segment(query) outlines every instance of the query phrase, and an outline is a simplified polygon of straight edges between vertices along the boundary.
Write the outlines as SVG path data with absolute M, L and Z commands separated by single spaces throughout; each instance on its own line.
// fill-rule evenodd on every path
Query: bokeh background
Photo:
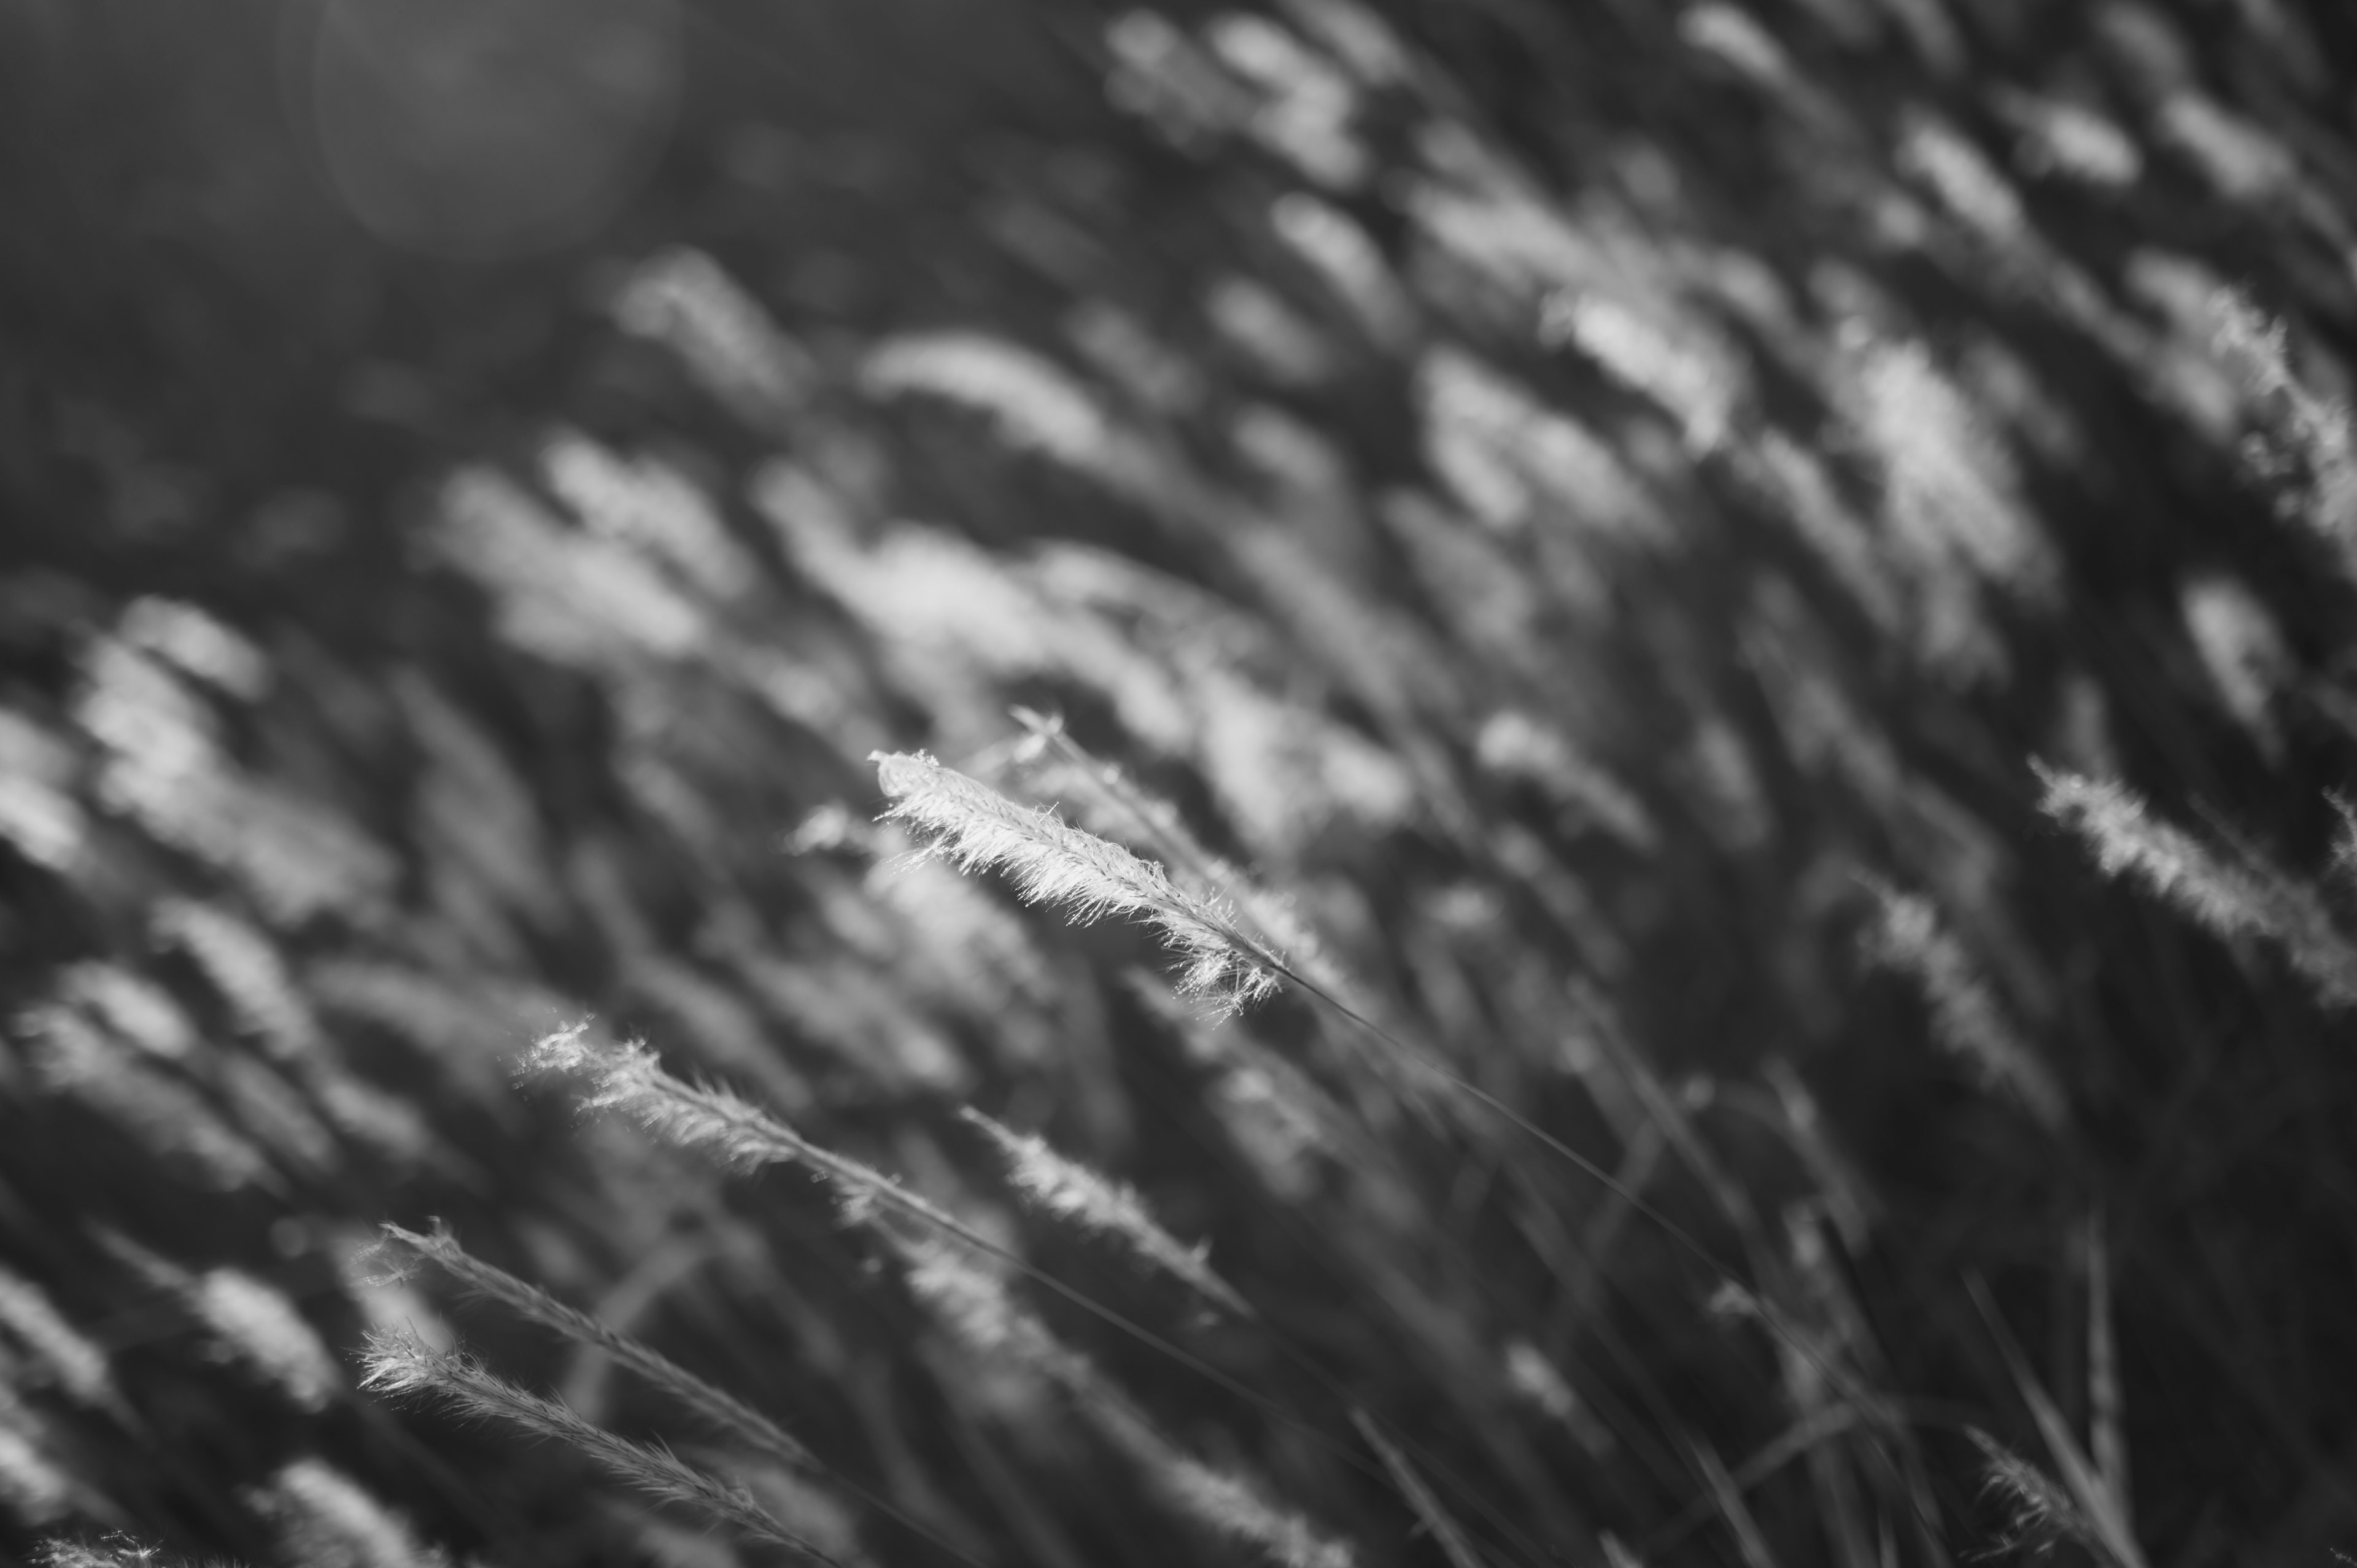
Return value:
M 1068 0 L 0 0 L 0 1553 L 306 1563 L 766 1563 L 790 1555 L 629 1491 L 566 1445 L 358 1387 L 365 1333 L 402 1326 L 736 1481 L 842 1563 L 1946 1563 L 2008 1548 L 2172 1568 L 2357 1551 L 2352 889 L 2357 487 L 2344 401 L 2357 295 L 2357 15 L 2321 0 L 1465 0 L 1121 10 Z M 868 754 L 916 748 L 1119 837 L 1088 771 L 1024 746 L 1017 709 L 1055 718 L 1292 916 L 1387 1034 L 1490 1098 L 1437 1091 L 1297 992 L 1227 1020 L 1176 997 L 1151 935 L 1023 908 L 998 881 L 908 858 Z M 1185 1452 L 1302 1526 L 1255 1533 L 1126 1447 L 1037 1358 L 975 1342 L 888 1234 L 795 1170 L 726 1171 L 514 1071 L 533 1039 L 577 1021 L 767 1106 L 1151 1331 L 1160 1351 L 1011 1274 L 1001 1280 Z M 749 1460 L 614 1367 L 377 1248 L 379 1225 L 441 1220 L 470 1252 L 647 1341 L 783 1423 L 820 1463 Z M 1131 1185 L 1252 1304 L 1225 1314 L 1018 1199 L 968 1104 Z M 1604 1185 L 1495 1112 L 1502 1105 L 1613 1176 Z

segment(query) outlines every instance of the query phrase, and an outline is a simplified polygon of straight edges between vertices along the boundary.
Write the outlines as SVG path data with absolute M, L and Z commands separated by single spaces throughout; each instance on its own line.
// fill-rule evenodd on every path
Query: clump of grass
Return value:
M 810 1468 L 815 1463 L 806 1448 L 779 1424 L 709 1382 L 692 1374 L 635 1337 L 618 1331 L 589 1314 L 565 1305 L 542 1290 L 466 1252 L 446 1230 L 423 1235 L 388 1224 L 384 1232 L 391 1241 L 437 1265 L 466 1287 L 504 1305 L 520 1316 L 574 1342 L 602 1350 L 709 1426 L 776 1460 L 797 1468 Z
M 2002 1 L 1692 5 L 1668 27 L 1627 0 L 1419 9 L 1394 0 L 1249 0 L 1216 14 L 928 11 L 926 27 L 793 28 L 756 6 L 700 17 L 673 146 L 617 234 L 670 229 L 635 266 L 596 243 L 578 312 L 511 305 L 496 263 L 415 282 L 388 251 L 236 280 L 316 241 L 266 229 L 315 197 L 213 94 L 284 52 L 264 11 L 0 9 L 0 59 L 74 91 L 0 93 L 0 132 L 38 147 L 0 262 L 30 321 L 156 320 L 128 359 L 34 333 L 0 381 L 0 485 L 11 514 L 0 614 L 0 1561 L 116 1528 L 159 1546 L 60 1545 L 74 1567 L 210 1550 L 261 1563 L 572 1562 L 635 1548 L 673 1568 L 801 1559 L 1168 1568 L 1246 1555 L 1285 1567 L 1779 1564 L 1940 1568 L 1989 1543 L 2108 1563 L 2312 1556 L 2351 1517 L 2322 1434 L 2350 1424 L 2349 1200 L 2357 811 L 2317 874 L 2282 858 L 2357 742 L 2346 612 L 2357 521 L 2344 324 L 2357 147 L 2332 112 L 2346 33 L 2315 5 L 2143 0 L 2050 17 Z M 202 211 L 227 270 L 110 239 L 90 191 L 125 168 L 146 212 Z M 2230 944 L 2235 964 L 2186 963 L 2153 920 L 2101 918 L 2082 859 Z M 296 409 L 404 433 L 355 489 Z M 1041 915 L 1135 925 L 1174 958 L 1171 983 L 1098 967 L 1122 942 Z M 400 573 L 353 519 L 393 482 L 425 548 Z M 490 1305 L 497 1370 L 458 1351 L 451 1293 Z M 1871 959 L 1921 995 L 1894 1012 L 1853 961 L 1860 879 Z M 773 60 L 839 87 L 776 119 Z M 235 200 L 175 193 L 171 170 L 236 168 Z M 359 36 L 331 21 L 299 52 L 321 71 Z
M 841 1568 L 836 1560 L 791 1530 L 742 1487 L 689 1465 L 665 1447 L 623 1438 L 587 1421 L 563 1404 L 501 1379 L 462 1352 L 434 1350 L 413 1337 L 377 1330 L 370 1337 L 361 1386 L 374 1391 L 414 1396 L 441 1403 L 462 1414 L 502 1423 L 530 1435 L 549 1439 L 589 1458 L 617 1480 L 661 1502 L 681 1506 L 754 1539 L 784 1547 L 808 1560 Z

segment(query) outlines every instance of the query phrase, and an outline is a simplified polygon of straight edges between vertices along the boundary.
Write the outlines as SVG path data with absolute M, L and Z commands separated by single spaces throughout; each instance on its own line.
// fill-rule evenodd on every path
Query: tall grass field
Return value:
M 2332 1568 L 2357 1552 L 2357 19 L 2341 0 L 1314 0 L 1135 8 L 1064 0 L 0 0 L 0 1561 L 66 1568 L 1949 1568 L 2015 1559 L 2126 1568 Z

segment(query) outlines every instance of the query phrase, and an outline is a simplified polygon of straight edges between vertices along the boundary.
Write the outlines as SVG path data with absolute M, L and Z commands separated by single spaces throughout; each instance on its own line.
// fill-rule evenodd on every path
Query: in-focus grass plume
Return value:
M 883 753 L 874 757 L 879 786 L 891 803 L 885 816 L 908 825 L 925 837 L 927 852 L 952 860 L 963 870 L 996 869 L 1007 875 L 1026 902 L 1048 904 L 1082 924 L 1110 916 L 1137 920 L 1156 929 L 1182 961 L 1179 988 L 1234 1012 L 1277 991 L 1284 960 L 1244 931 L 1234 910 L 1213 896 L 1182 891 L 1160 865 L 1139 858 L 1117 844 L 1066 824 L 1051 811 L 1022 805 L 921 753 Z

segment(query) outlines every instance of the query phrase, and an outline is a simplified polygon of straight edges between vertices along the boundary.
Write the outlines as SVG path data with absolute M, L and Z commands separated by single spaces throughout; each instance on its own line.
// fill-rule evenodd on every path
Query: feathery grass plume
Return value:
M 337 1362 L 317 1333 L 283 1292 L 251 1274 L 223 1266 L 196 1277 L 184 1298 L 223 1348 L 303 1410 L 322 1410 L 343 1385 Z
M 17 1032 L 30 1037 L 29 1065 L 33 1078 L 45 1090 L 79 1099 L 150 1152 L 191 1165 L 213 1190 L 227 1191 L 248 1186 L 283 1191 L 283 1184 L 261 1148 L 216 1112 L 210 1101 L 181 1080 L 153 1069 L 134 1051 L 76 1008 L 43 1004 L 28 1010 L 16 1022 Z
M 1506 1344 L 1501 1368 L 1507 1388 L 1518 1398 L 1537 1408 L 1551 1420 L 1562 1424 L 1590 1458 L 1601 1461 L 1609 1458 L 1618 1445 L 1614 1434 L 1603 1424 L 1552 1361 L 1530 1340 L 1515 1337 Z
M 1475 758 L 1485 771 L 1504 779 L 1528 781 L 1545 793 L 1555 804 L 1581 820 L 1583 825 L 1594 823 L 1632 850 L 1648 854 L 1660 848 L 1660 832 L 1641 799 L 1566 735 L 1523 712 L 1506 708 L 1492 714 L 1481 726 L 1475 742 Z
M 641 1043 L 593 1040 L 586 1020 L 543 1036 L 524 1057 L 523 1070 L 527 1076 L 560 1075 L 587 1080 L 593 1090 L 584 1108 L 619 1111 L 664 1142 L 716 1155 L 723 1164 L 746 1169 L 771 1163 L 798 1163 L 835 1180 L 850 1192 L 877 1187 L 899 1190 L 888 1177 L 817 1146 L 757 1106 L 726 1090 L 688 1083 L 664 1071 L 654 1053 Z M 901 1193 L 908 1203 L 922 1202 Z
M 94 793 L 106 810 L 127 816 L 158 842 L 203 860 L 236 880 L 272 921 L 295 924 L 328 910 L 360 911 L 380 904 L 397 878 L 398 863 L 384 848 L 335 809 L 241 768 L 232 758 L 214 708 L 164 662 L 116 638 L 91 640 L 83 658 L 84 681 L 74 708 L 76 721 L 100 748 Z
M 543 1036 L 524 1056 L 520 1072 L 523 1077 L 561 1076 L 585 1080 L 592 1090 L 582 1105 L 591 1111 L 619 1111 L 666 1143 L 712 1155 L 727 1165 L 748 1169 L 767 1163 L 801 1161 L 805 1142 L 753 1104 L 725 1090 L 690 1084 L 664 1071 L 654 1053 L 640 1042 L 616 1042 L 594 1037 L 586 1019 Z
M 508 1423 L 535 1435 L 553 1439 L 583 1455 L 620 1481 L 661 1500 L 684 1506 L 732 1525 L 752 1537 L 783 1546 L 816 1562 L 839 1566 L 836 1560 L 792 1532 L 761 1507 L 746 1489 L 687 1465 L 665 1447 L 628 1440 L 585 1420 L 566 1406 L 504 1380 L 462 1352 L 436 1352 L 404 1334 L 375 1331 L 370 1335 L 362 1387 L 370 1391 L 427 1395 L 466 1413 Z
M 2203 301 L 2216 359 L 2239 387 L 2261 427 L 2262 436 L 2244 450 L 2259 478 L 2284 486 L 2283 509 L 2339 552 L 2343 575 L 2357 577 L 2357 429 L 2345 404 L 2312 392 L 2291 366 L 2284 324 L 2267 316 L 2237 290 L 2212 289 Z
M 119 634 L 127 642 L 165 659 L 178 669 L 247 702 L 257 700 L 268 690 L 273 673 L 267 656 L 244 637 L 195 605 L 147 595 L 126 606 L 118 624 Z
M 2042 1558 L 2067 1541 L 2085 1548 L 2102 1563 L 2111 1560 L 2100 1533 L 2078 1509 L 2066 1489 L 2035 1465 L 2008 1449 L 1987 1434 L 1974 1426 L 1966 1434 L 1986 1460 L 1983 1493 L 2002 1503 L 2007 1514 L 2007 1527 L 1994 1549 L 1997 1552 L 2018 1552 Z
M 2258 936 L 2275 944 L 2328 1008 L 2357 1005 L 2357 945 L 2335 922 L 2318 892 L 2239 848 L 2230 861 L 2169 823 L 2155 820 L 2139 796 L 2117 781 L 2098 780 L 2033 764 L 2046 789 L 2040 808 L 2086 840 L 2105 875 L 2128 877 L 2222 937 Z
M 1512 532 L 1542 519 L 1562 521 L 1574 536 L 1564 541 L 1583 566 L 1607 572 L 1614 550 L 1658 548 L 1670 543 L 1674 526 L 1639 478 L 1611 447 L 1583 424 L 1470 352 L 1446 345 L 1427 351 L 1415 376 L 1426 455 L 1433 469 L 1467 509 L 1494 529 Z
M 479 584 L 499 607 L 493 624 L 504 642 L 560 665 L 593 671 L 617 669 L 649 658 L 682 660 L 712 646 L 713 629 L 703 602 L 672 585 L 650 560 L 623 544 L 572 527 L 511 479 L 489 466 L 459 470 L 442 486 L 432 544 L 439 556 Z
M 41 1543 L 32 1560 L 40 1568 L 239 1568 L 231 1560 L 167 1558 L 158 1547 L 144 1544 L 118 1531 L 100 1542 L 52 1540 Z
M 2035 242 L 2035 232 L 2018 193 L 1965 134 L 1919 108 L 1909 113 L 1894 159 L 1900 171 L 1928 188 L 1949 212 L 1998 255 L 2017 263 Z
M 1452 1568 L 1484 1568 L 1482 1561 L 1457 1521 L 1449 1514 L 1397 1446 L 1385 1437 L 1365 1410 L 1353 1408 L 1351 1418 L 1361 1435 L 1376 1452 L 1395 1486 L 1399 1488 L 1426 1530 L 1438 1542 Z
M 2005 1087 L 2049 1133 L 2061 1133 L 2069 1119 L 2068 1099 L 2059 1081 L 2034 1048 L 2015 1027 L 1991 987 L 1928 899 L 1901 892 L 1878 881 L 1868 881 L 1878 905 L 1876 924 L 1867 935 L 1867 950 L 1871 960 L 1915 981 L 1931 1010 L 1933 1034 L 1943 1047 L 1969 1064 L 1986 1085 Z
M 2117 1482 L 2125 1483 L 2125 1463 L 2117 1474 L 2108 1473 L 2083 1449 L 2071 1424 L 2040 1382 L 1979 1276 L 1967 1275 L 1967 1290 L 1986 1324 L 2021 1397 L 2029 1408 L 2060 1476 L 2061 1494 L 2092 1537 L 2098 1561 L 2107 1560 L 2117 1568 L 2147 1568 L 2146 1559 L 2134 1533 L 2132 1509 Z
M 773 434 L 807 397 L 816 372 L 807 352 L 777 327 L 762 306 L 706 252 L 676 245 L 643 261 L 614 295 L 610 308 L 614 320 L 627 332 L 662 343 L 678 356 L 702 388 L 751 429 Z
M 1373 168 L 1372 158 L 1356 132 L 1358 93 L 1350 77 L 1331 59 L 1270 18 L 1249 12 L 1228 12 L 1203 27 L 1203 36 L 1221 63 L 1249 87 L 1256 102 L 1241 129 L 1311 180 L 1331 189 L 1351 190 L 1363 183 Z
M 1605 292 L 1568 289 L 1550 297 L 1542 312 L 1540 333 L 1543 343 L 1572 345 L 1619 381 L 1652 400 L 1677 421 L 1686 450 L 1697 456 L 1720 449 L 1751 396 L 1750 375 L 1740 351 L 1695 313 L 1671 319 L 1667 311 L 1643 308 Z
M 2212 573 L 2188 580 L 2179 590 L 2180 618 L 2220 701 L 2271 762 L 2279 759 L 2282 741 L 2269 708 L 2297 669 L 2293 654 L 2268 607 L 2249 586 L 2227 575 Z
M 185 1061 L 198 1055 L 199 1040 L 195 1026 L 166 988 L 121 966 L 99 961 L 84 961 L 66 967 L 60 973 L 60 998 L 82 1007 L 118 1037 L 137 1046 L 159 1059 Z
M 1041 1376 L 1071 1393 L 1095 1386 L 1098 1375 L 1086 1359 L 1060 1341 L 1049 1327 L 1014 1300 L 1001 1274 L 970 1253 L 933 1240 L 894 1237 L 909 1289 L 966 1348 L 981 1355 L 999 1358 L 1025 1371 Z
M 2110 119 L 2086 105 L 2060 97 L 2033 93 L 2000 85 L 1990 95 L 1994 112 L 2018 135 L 2011 160 L 2032 178 L 2050 177 L 2070 180 L 2100 189 L 2123 189 L 2136 183 L 2143 172 L 2143 154 L 2137 143 Z
M 254 1275 L 224 1265 L 195 1273 L 118 1233 L 102 1230 L 98 1239 L 108 1251 L 157 1289 L 169 1294 L 209 1331 L 218 1352 L 275 1389 L 301 1411 L 322 1411 L 345 1386 L 338 1360 L 286 1294 Z
M 944 767 L 926 753 L 878 753 L 873 755 L 883 792 L 894 801 L 884 818 L 906 823 L 930 840 L 926 853 L 948 857 L 967 872 L 992 865 L 1007 871 L 1025 902 L 1056 905 L 1080 924 L 1117 914 L 1150 924 L 1187 960 L 1179 987 L 1232 1013 L 1273 994 L 1279 988 L 1283 959 L 1243 930 L 1237 911 L 1223 899 L 1180 890 L 1159 865 L 1141 860 L 1118 845 L 1067 825 L 1052 812 L 1017 804 L 975 780 Z
M 1125 11 L 1104 27 L 1103 42 L 1111 61 L 1106 91 L 1113 104 L 1149 122 L 1168 141 L 1183 149 L 1198 150 L 1243 124 L 1253 108 L 1247 89 L 1167 17 L 1147 9 Z
M 561 430 L 540 449 L 541 469 L 550 489 L 564 500 L 591 532 L 621 541 L 667 566 L 709 599 L 723 602 L 741 598 L 764 582 L 761 566 L 729 532 L 709 497 L 690 478 L 657 457 L 626 458 L 576 431 Z
M 1316 937 L 1286 898 L 1254 883 L 1243 871 L 1202 845 L 1176 808 L 1140 784 L 1126 770 L 1091 753 L 1067 734 L 1060 718 L 1017 706 L 1011 713 L 1028 734 L 1010 754 L 1010 761 L 1039 788 L 1075 786 L 1082 797 L 1087 831 L 1154 851 L 1180 886 L 1242 913 L 1250 933 L 1293 970 L 1315 979 L 1329 981 Z
M 35 865 L 64 876 L 73 875 L 83 864 L 88 825 L 84 811 L 71 792 L 80 767 L 75 749 L 45 726 L 5 706 L 0 706 L 0 839 Z
M 1391 349 L 1405 349 L 1415 337 L 1416 308 L 1373 239 L 1342 209 L 1297 190 L 1276 199 L 1268 210 L 1269 226 L 1277 238 L 1314 272 L 1345 305 L 1375 343 Z
M 0 1510 L 35 1527 L 51 1524 L 72 1512 L 81 1492 L 73 1477 L 48 1454 L 36 1434 L 7 1419 L 7 1407 L 0 1404 Z
M 1039 451 L 1085 474 L 1107 465 L 1112 424 L 1089 390 L 1052 360 L 1002 338 L 976 331 L 904 335 L 888 340 L 869 353 L 859 372 L 863 389 L 881 398 L 923 392 L 989 416 L 1010 446 Z
M 1026 1201 L 1083 1230 L 1113 1238 L 1146 1263 L 1157 1267 L 1240 1316 L 1253 1316 L 1252 1308 L 1209 1266 L 1207 1245 L 1183 1245 L 1154 1220 L 1136 1191 L 1060 1155 L 1037 1135 L 1019 1134 L 969 1106 L 960 1112 L 963 1118 L 986 1133 L 1005 1157 L 1012 1181 Z
M 366 1326 L 406 1331 L 437 1351 L 455 1348 L 457 1336 L 439 1310 L 409 1282 L 382 1268 L 382 1239 L 357 1224 L 338 1225 L 324 1249 L 335 1270 L 345 1294 Z
M 42 1543 L 33 1560 L 41 1568 L 164 1568 L 165 1561 L 158 1549 L 138 1544 L 120 1536 L 98 1545 L 56 1539 Z
M 674 1363 L 643 1342 L 561 1302 L 538 1288 L 468 1253 L 445 1229 L 425 1236 L 388 1223 L 383 1234 L 434 1262 L 472 1290 L 500 1303 L 522 1316 L 569 1339 L 604 1350 L 651 1385 L 717 1429 L 728 1433 L 768 1455 L 795 1467 L 811 1468 L 817 1463 L 805 1447 L 773 1421 Z
M 2152 121 L 2158 139 L 2184 156 L 2202 175 L 2215 194 L 2226 201 L 2257 209 L 2292 194 L 2300 181 L 2300 161 L 2297 154 L 2267 131 L 2200 91 L 2187 90 L 2170 94 L 2156 110 Z
M 451 1568 L 448 1553 L 417 1539 L 411 1523 L 349 1477 L 316 1458 L 299 1458 L 281 1467 L 267 1486 L 249 1493 L 249 1499 L 276 1528 L 280 1551 L 285 1559 L 310 1568 Z
M 123 1408 L 104 1349 L 73 1326 L 38 1284 L 0 1265 L 0 1347 L 12 1339 L 30 1355 L 41 1380 L 52 1381 L 71 1399 L 86 1407 L 115 1410 Z
M 811 1142 L 744 1100 L 724 1090 L 693 1085 L 669 1075 L 643 1044 L 592 1041 L 583 1023 L 544 1037 L 525 1058 L 525 1072 L 585 1078 L 594 1088 L 587 1108 L 619 1111 L 663 1141 L 716 1155 L 726 1164 L 747 1168 L 777 1162 L 799 1165 L 834 1184 L 850 1215 L 866 1218 L 880 1208 L 913 1219 L 989 1252 L 1004 1250 L 971 1227 L 884 1174 Z
M 265 934 L 221 908 L 187 898 L 171 898 L 157 906 L 151 916 L 158 940 L 185 949 L 223 997 L 239 1025 L 255 1035 L 271 1055 L 285 1061 L 321 1050 L 325 1037 L 320 1025 L 277 948 Z
M 1278 1568 L 1353 1568 L 1357 1554 L 1349 1543 L 1328 1537 L 1299 1514 L 1272 1502 L 1245 1478 L 1215 1468 L 1183 1453 L 1122 1405 L 1091 1401 L 1092 1421 L 1137 1465 L 1149 1484 L 1173 1509 L 1215 1533 L 1255 1548 Z
M 2002 674 L 2007 656 L 1981 590 L 1993 585 L 2033 607 L 2051 605 L 2061 585 L 2057 556 L 2023 496 L 2013 454 L 1923 345 L 1904 340 L 1870 343 L 1857 359 L 1847 410 L 1883 480 L 1885 542 L 1913 589 L 1913 633 L 1919 653 L 1937 671 L 1962 680 Z

